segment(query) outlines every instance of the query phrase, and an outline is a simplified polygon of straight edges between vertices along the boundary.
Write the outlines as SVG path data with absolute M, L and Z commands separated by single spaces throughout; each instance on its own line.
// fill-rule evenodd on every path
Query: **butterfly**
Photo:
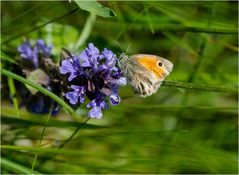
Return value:
M 134 93 L 139 96 L 144 97 L 149 96 L 156 92 L 161 85 L 165 77 L 169 75 L 173 68 L 173 64 L 168 60 L 159 56 L 147 54 L 138 54 L 129 56 L 124 53 L 120 55 L 120 66 L 123 74 L 127 79 L 128 83 L 131 87 Z

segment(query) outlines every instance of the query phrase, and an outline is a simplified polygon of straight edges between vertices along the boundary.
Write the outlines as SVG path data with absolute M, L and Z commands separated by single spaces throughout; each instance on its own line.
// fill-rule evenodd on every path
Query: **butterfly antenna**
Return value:
M 126 52 L 127 55 L 129 50 L 129 49 L 131 45 L 130 44 L 129 42 Z
M 124 52 L 121 46 L 118 41 L 114 41 L 116 45 L 120 48 L 122 52 Z
M 119 65 L 120 63 L 121 58 L 122 60 L 122 55 L 124 55 L 124 51 L 122 47 L 121 46 L 118 41 L 114 41 L 114 42 L 121 50 L 121 52 L 119 58 Z

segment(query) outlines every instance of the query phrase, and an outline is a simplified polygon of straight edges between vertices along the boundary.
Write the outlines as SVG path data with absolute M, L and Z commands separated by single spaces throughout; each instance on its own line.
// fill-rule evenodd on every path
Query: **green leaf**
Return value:
M 98 16 L 105 17 L 109 17 L 116 16 L 116 15 L 113 10 L 107 7 L 105 7 L 99 3 L 95 1 L 79 1 L 75 0 L 76 4 L 82 9 L 92 13 Z

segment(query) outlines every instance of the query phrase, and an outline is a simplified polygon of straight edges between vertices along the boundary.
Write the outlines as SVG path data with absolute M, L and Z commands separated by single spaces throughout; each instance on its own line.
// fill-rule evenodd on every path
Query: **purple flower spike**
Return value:
M 51 53 L 52 45 L 48 46 L 45 43 L 42 39 L 38 39 L 33 46 L 28 40 L 19 45 L 18 50 L 19 54 L 21 58 L 19 66 L 26 78 L 27 79 L 45 87 L 45 88 L 59 96 L 61 96 L 62 92 L 59 81 L 53 81 L 59 77 L 57 67 L 51 59 Z M 41 114 L 46 114 L 51 112 L 51 115 L 56 115 L 61 107 L 58 103 L 49 97 L 31 88 L 20 85 L 18 88 L 20 100 L 20 105 L 25 105 L 27 110 L 34 113 Z
M 66 97 L 70 102 L 71 104 L 84 103 L 84 94 L 92 101 L 86 105 L 89 108 L 91 108 L 88 114 L 89 117 L 99 119 L 102 117 L 102 109 L 107 109 L 110 107 L 106 102 L 109 100 L 112 106 L 116 105 L 120 103 L 120 98 L 118 95 L 118 91 L 119 87 L 126 84 L 126 78 L 122 76 L 121 69 L 117 67 L 118 59 L 115 54 L 111 51 L 107 49 L 100 53 L 98 49 L 91 43 L 80 53 L 79 57 L 74 56 L 74 58 L 70 57 L 68 59 L 61 62 L 60 73 L 68 76 L 68 83 L 74 91 L 66 93 Z
M 71 88 L 75 91 L 69 92 L 66 93 L 66 97 L 70 102 L 70 103 L 74 105 L 78 103 L 79 101 L 82 104 L 84 102 L 85 88 L 83 86 L 79 86 L 71 85 Z

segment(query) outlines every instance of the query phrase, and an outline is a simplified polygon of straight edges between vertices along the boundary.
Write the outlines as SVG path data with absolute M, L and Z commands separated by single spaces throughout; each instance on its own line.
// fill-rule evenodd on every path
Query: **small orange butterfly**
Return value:
M 127 79 L 135 94 L 144 97 L 149 96 L 156 92 L 162 83 L 162 82 L 165 78 L 165 77 L 169 75 L 173 68 L 173 64 L 169 61 L 168 60 L 161 57 L 155 55 L 145 54 L 138 54 L 130 56 L 124 55 L 126 54 L 121 54 L 120 58 L 121 68 L 122 71 L 124 75 Z

